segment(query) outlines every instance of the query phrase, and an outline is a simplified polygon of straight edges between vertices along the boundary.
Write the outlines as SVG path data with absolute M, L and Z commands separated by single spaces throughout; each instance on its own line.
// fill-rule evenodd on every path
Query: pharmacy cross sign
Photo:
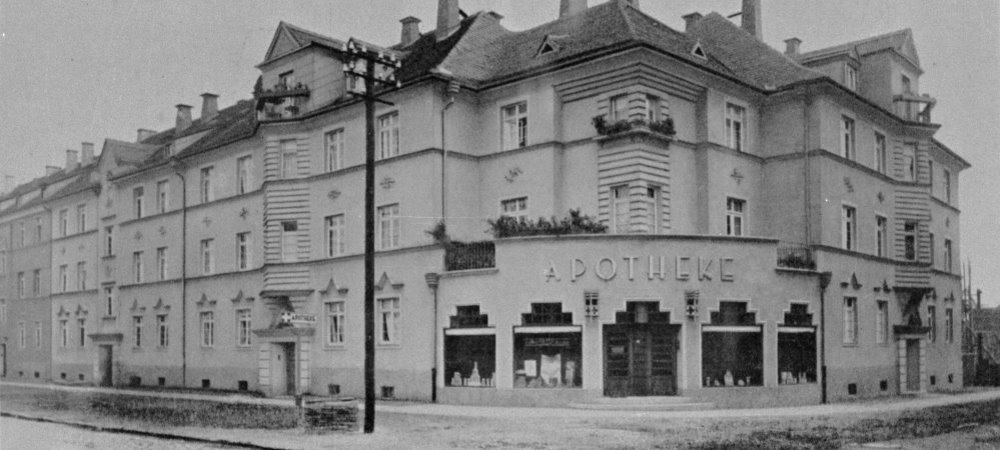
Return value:
M 316 315 L 312 314 L 303 314 L 287 312 L 281 313 L 281 320 L 283 323 L 300 324 L 304 324 L 309 325 L 317 323 Z

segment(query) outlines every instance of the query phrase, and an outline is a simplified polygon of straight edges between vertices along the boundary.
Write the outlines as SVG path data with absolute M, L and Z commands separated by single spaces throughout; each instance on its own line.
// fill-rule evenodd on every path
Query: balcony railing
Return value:
M 295 117 L 304 112 L 306 102 L 310 95 L 309 87 L 299 82 L 296 86 L 287 86 L 283 84 L 277 84 L 271 89 L 264 89 L 253 92 L 257 102 L 258 120 L 270 120 L 285 119 Z
M 802 245 L 782 244 L 777 248 L 777 267 L 782 268 L 805 270 L 816 270 L 816 264 L 811 247 Z
M 598 134 L 605 136 L 612 136 L 635 129 L 640 130 L 646 130 L 668 136 L 674 136 L 676 133 L 673 119 L 669 116 L 662 120 L 648 122 L 642 119 L 628 120 L 620 120 L 612 122 L 608 122 L 604 115 L 593 117 L 592 122 Z
M 897 95 L 893 98 L 894 113 L 905 120 L 923 123 L 931 123 L 931 112 L 936 103 L 936 99 L 927 95 L 920 95 L 909 93 Z
M 454 271 L 480 269 L 495 268 L 495 246 L 492 241 L 466 242 L 451 242 L 446 245 L 445 260 L 446 271 Z

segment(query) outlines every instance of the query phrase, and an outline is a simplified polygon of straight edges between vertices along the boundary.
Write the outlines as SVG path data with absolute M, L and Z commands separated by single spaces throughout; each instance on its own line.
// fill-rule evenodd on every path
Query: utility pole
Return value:
M 365 209 L 365 315 L 365 388 L 364 433 L 368 434 L 374 432 L 375 416 L 375 298 L 374 235 L 375 215 L 374 199 L 375 157 L 375 102 L 393 105 L 377 98 L 376 89 L 386 86 L 402 87 L 393 74 L 402 64 L 392 52 L 352 39 L 345 44 L 344 49 L 349 59 L 344 66 L 345 77 L 351 77 L 355 80 L 364 82 L 364 93 L 352 92 L 355 96 L 363 98 L 365 103 L 366 119 Z M 378 75 L 380 70 L 388 75 Z

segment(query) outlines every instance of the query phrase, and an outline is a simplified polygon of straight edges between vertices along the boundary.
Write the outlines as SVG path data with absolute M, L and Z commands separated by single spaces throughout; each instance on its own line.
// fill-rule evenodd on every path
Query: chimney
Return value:
M 59 172 L 60 168 L 57 166 L 46 165 L 45 170 L 45 175 L 48 176 L 52 175 Z
M 638 10 L 640 7 L 639 0 L 625 0 L 625 2 L 633 7 Z
M 94 144 L 89 142 L 83 142 L 81 145 L 81 157 L 80 161 L 81 165 L 87 165 L 93 162 L 95 157 L 94 152 Z
M 192 125 L 192 118 L 191 114 L 192 106 L 184 104 L 176 104 L 177 112 L 175 130 L 175 136 L 181 133 Z
M 459 26 L 461 21 L 458 0 L 439 0 L 438 9 L 437 24 L 435 33 L 437 41 L 441 41 L 451 35 Z
M 703 17 L 701 13 L 695 12 L 683 16 L 682 18 L 685 20 L 685 32 L 690 33 L 694 25 Z
M 561 0 L 559 14 L 559 18 L 561 19 L 568 16 L 576 14 L 583 11 L 587 9 L 587 0 Z
M 794 37 L 784 40 L 786 47 L 785 54 L 793 59 L 799 57 L 799 48 L 802 40 L 796 37 Z
M 207 123 L 216 117 L 218 113 L 218 95 L 211 93 L 203 93 L 201 96 L 203 100 L 201 114 L 200 118 L 203 123 Z
M 136 143 L 140 143 L 156 134 L 156 131 L 147 129 L 141 129 L 141 128 L 137 130 L 137 138 Z
M 409 16 L 399 20 L 402 24 L 401 39 L 401 46 L 406 47 L 417 41 L 420 37 L 419 23 L 422 22 L 417 17 Z
M 78 151 L 70 149 L 66 150 L 66 160 L 65 167 L 66 173 L 76 169 L 79 164 L 78 155 Z
M 755 37 L 759 40 L 762 40 L 762 22 L 761 5 L 760 0 L 743 0 L 742 4 L 741 25 L 743 29 Z

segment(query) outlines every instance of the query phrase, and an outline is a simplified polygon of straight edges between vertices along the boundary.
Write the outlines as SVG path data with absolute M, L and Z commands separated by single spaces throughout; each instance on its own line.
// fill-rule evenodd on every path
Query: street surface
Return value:
M 156 450 L 165 449 L 217 449 L 226 447 L 180 441 L 94 431 L 63 425 L 30 421 L 0 416 L 0 450 L 31 450 L 35 449 L 54 450 L 101 449 Z

